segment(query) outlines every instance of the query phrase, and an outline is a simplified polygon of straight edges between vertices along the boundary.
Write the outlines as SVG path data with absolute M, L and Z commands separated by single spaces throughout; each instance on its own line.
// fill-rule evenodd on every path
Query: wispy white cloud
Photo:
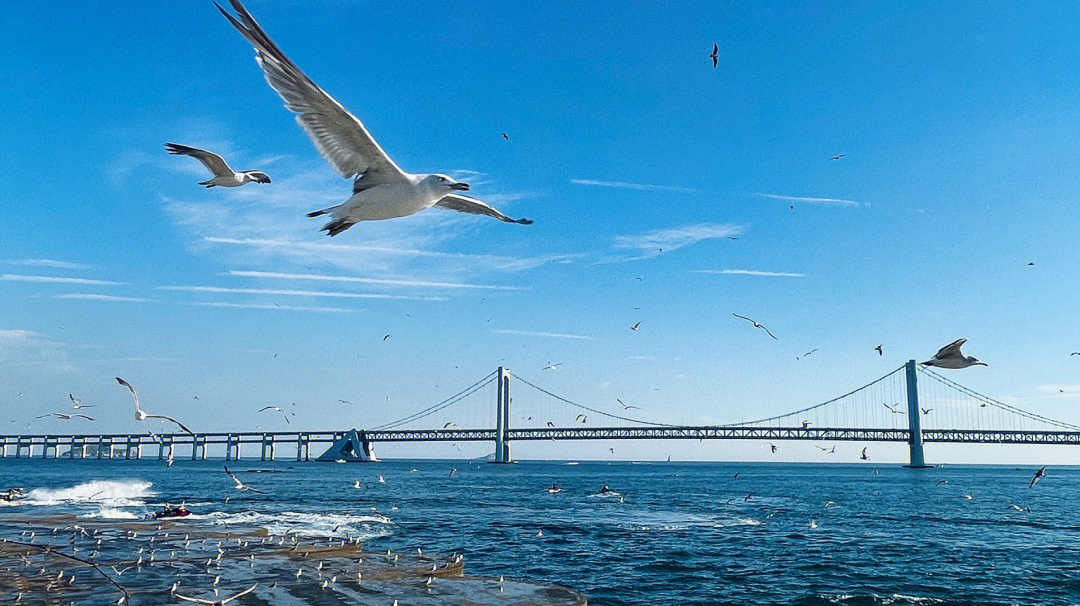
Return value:
M 1037 389 L 1041 392 L 1053 395 L 1076 395 L 1080 394 L 1080 384 L 1048 384 L 1044 385 L 1040 385 Z
M 634 235 L 619 235 L 614 238 L 614 248 L 625 250 L 635 250 L 643 254 L 640 258 L 647 258 L 707 240 L 727 238 L 732 238 L 744 232 L 744 226 L 728 224 L 701 223 L 672 228 L 661 229 Z
M 754 195 L 764 198 L 819 205 L 850 207 L 854 207 L 869 206 L 869 204 L 846 199 L 815 197 L 806 197 L 792 196 L 764 193 L 754 193 Z
M 711 270 L 706 269 L 702 270 L 692 270 L 692 273 L 722 275 L 744 275 L 751 276 L 774 277 L 802 278 L 806 275 L 801 273 L 780 272 L 740 269 L 733 269 Z
M 537 331 L 531 331 L 508 329 L 498 329 L 489 331 L 492 333 L 507 335 L 530 336 L 550 338 L 572 339 L 579 340 L 595 340 L 595 338 L 590 336 L 558 333 Z
M 339 276 L 320 274 L 288 273 L 244 270 L 230 270 L 227 274 L 233 276 L 291 280 L 303 280 L 396 286 L 442 288 L 451 289 L 519 290 L 525 290 L 525 287 L 448 282 L 429 281 L 412 279 L 388 279 L 366 278 L 350 276 Z
M 134 297 L 106 295 L 102 294 L 86 293 L 69 293 L 65 294 L 56 295 L 52 298 L 58 299 L 81 300 L 120 302 L 145 303 L 157 302 L 153 299 Z
M 45 364 L 59 371 L 68 372 L 75 370 L 67 361 L 67 356 L 59 344 L 34 331 L 22 329 L 0 329 L 0 364 L 22 365 L 27 364 Z
M 698 191 L 692 188 L 673 186 L 637 183 L 617 181 L 609 181 L 589 179 L 571 179 L 570 182 L 578 185 L 595 186 L 636 190 L 643 191 L 667 191 L 687 193 L 693 193 Z
M 345 257 L 358 258 L 357 253 L 375 253 L 383 257 L 412 257 L 456 261 L 465 261 L 486 269 L 499 270 L 510 272 L 528 270 L 545 264 L 566 262 L 583 256 L 579 254 L 553 254 L 528 257 L 510 257 L 494 255 L 448 252 L 378 245 L 329 243 L 292 240 L 257 238 L 236 238 L 209 236 L 202 239 L 208 243 L 248 247 L 265 252 L 279 251 L 287 255 L 291 253 L 298 258 L 308 258 L 317 262 L 340 256 Z M 387 265 L 382 265 L 381 269 L 386 269 Z
M 113 286 L 126 284 L 126 283 L 93 279 L 65 277 L 12 274 L 0 274 L 0 281 L 16 281 L 21 282 L 44 283 L 78 284 L 85 285 L 104 285 Z
M 167 286 L 158 286 L 157 290 L 191 292 L 268 295 L 279 296 L 322 297 L 333 298 L 370 299 L 401 300 L 441 301 L 446 299 L 435 297 L 421 297 L 394 295 L 379 293 L 357 293 L 334 291 L 293 290 L 285 289 L 273 289 L 239 288 L 193 285 L 169 285 Z
M 181 302 L 185 305 L 222 308 L 247 309 L 270 310 L 295 311 L 308 312 L 345 313 L 350 313 L 361 311 L 352 309 L 329 307 L 314 307 L 241 303 L 217 302 Z
M 41 258 L 39 259 L 19 259 L 6 261 L 10 264 L 22 266 L 43 267 L 62 269 L 79 269 L 83 270 L 90 269 L 97 269 L 92 265 L 51 259 Z

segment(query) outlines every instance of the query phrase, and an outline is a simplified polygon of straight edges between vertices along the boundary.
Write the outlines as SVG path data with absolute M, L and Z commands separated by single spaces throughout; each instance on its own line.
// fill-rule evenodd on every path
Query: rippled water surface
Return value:
M 871 465 L 549 463 L 523 462 L 509 467 L 459 461 L 388 461 L 376 464 L 344 464 L 240 461 L 229 464 L 243 480 L 268 494 L 237 493 L 217 461 L 179 461 L 169 470 L 159 461 L 4 460 L 0 462 L 0 486 L 24 486 L 30 493 L 23 505 L 0 507 L 0 516 L 72 514 L 87 520 L 135 520 L 169 502 L 186 501 L 195 514 L 183 522 L 193 528 L 222 529 L 242 525 L 319 540 L 328 536 L 361 538 L 366 551 L 443 554 L 463 553 L 469 574 L 561 584 L 583 592 L 592 604 L 629 605 L 678 604 L 1071 604 L 1080 602 L 1080 511 L 1077 505 L 1078 470 L 1058 468 L 1029 490 L 1030 467 L 951 467 L 922 471 Z M 563 490 L 557 495 L 545 491 L 555 481 Z M 597 494 L 605 483 L 618 495 Z M 1013 503 L 1031 512 L 1011 510 Z

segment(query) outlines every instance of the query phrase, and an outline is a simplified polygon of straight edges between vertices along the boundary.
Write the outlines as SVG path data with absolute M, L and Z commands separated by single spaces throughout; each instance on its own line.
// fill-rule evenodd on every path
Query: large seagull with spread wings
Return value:
M 354 179 L 353 195 L 343 204 L 308 213 L 309 218 L 328 214 L 332 219 L 322 228 L 330 236 L 335 236 L 358 222 L 400 218 L 434 207 L 492 217 L 509 223 L 530 224 L 529 219 L 512 219 L 486 203 L 457 193 L 469 189 L 468 185 L 443 174 L 414 174 L 403 171 L 383 150 L 360 121 L 310 79 L 281 51 L 238 0 L 230 0 L 235 16 L 215 3 L 219 10 L 255 49 L 257 61 L 270 85 L 279 95 L 325 159 L 344 177 Z

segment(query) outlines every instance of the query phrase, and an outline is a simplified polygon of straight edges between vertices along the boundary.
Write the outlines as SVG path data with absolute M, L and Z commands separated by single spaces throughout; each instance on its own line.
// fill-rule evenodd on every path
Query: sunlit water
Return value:
M 135 520 L 169 502 L 186 501 L 195 514 L 181 523 L 191 529 L 263 528 L 276 535 L 289 532 L 314 541 L 330 536 L 363 538 L 364 551 L 437 554 L 445 558 L 460 552 L 468 574 L 564 585 L 583 592 L 592 604 L 1070 604 L 1080 602 L 1080 513 L 1077 506 L 1079 471 L 1050 468 L 1048 477 L 1029 490 L 1032 467 L 951 467 L 920 471 L 872 465 L 522 463 L 504 466 L 458 461 L 388 461 L 374 464 L 232 462 L 234 472 L 261 469 L 280 473 L 239 473 L 244 480 L 268 495 L 235 492 L 219 461 L 178 461 L 170 470 L 158 461 L 4 460 L 0 462 L 0 487 L 23 485 L 30 493 L 23 505 L 0 507 L 0 524 L 6 516 L 73 514 L 85 520 Z M 546 493 L 553 481 L 564 489 L 559 495 Z M 619 495 L 598 495 L 605 483 Z M 1011 503 L 1032 509 L 1028 514 L 1008 508 Z

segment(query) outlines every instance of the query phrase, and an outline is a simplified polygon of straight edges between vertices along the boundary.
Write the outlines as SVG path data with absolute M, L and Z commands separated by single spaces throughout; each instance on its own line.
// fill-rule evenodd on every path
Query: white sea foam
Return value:
M 188 519 L 208 521 L 213 524 L 227 526 L 252 526 L 265 528 L 270 535 L 282 535 L 289 533 L 299 536 L 318 537 L 359 537 L 364 540 L 390 535 L 393 520 L 378 514 L 362 515 L 294 512 L 266 513 L 248 511 L 237 513 L 215 512 L 204 514 L 192 514 Z
M 66 488 L 51 489 L 47 488 L 37 488 L 29 490 L 25 499 L 17 502 L 21 504 L 39 506 L 55 505 L 69 503 L 100 503 L 115 507 L 143 506 L 146 498 L 156 495 L 151 489 L 152 483 L 140 480 L 95 480 Z
M 96 512 L 92 512 L 79 517 L 89 519 L 105 519 L 128 520 L 140 519 L 136 514 L 119 509 L 113 508 L 103 508 Z

